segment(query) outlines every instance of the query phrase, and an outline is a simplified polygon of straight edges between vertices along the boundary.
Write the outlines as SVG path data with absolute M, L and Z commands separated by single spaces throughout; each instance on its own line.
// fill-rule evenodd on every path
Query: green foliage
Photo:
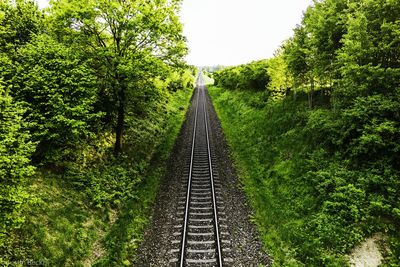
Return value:
M 30 44 L 20 49 L 16 76 L 14 80 L 14 93 L 16 98 L 24 102 L 27 109 L 25 118 L 29 121 L 33 140 L 39 142 L 36 157 L 43 162 L 58 164 L 62 166 L 61 162 L 74 160 L 77 148 L 87 141 L 92 134 L 91 124 L 100 116 L 93 111 L 96 98 L 96 81 L 93 72 L 85 61 L 80 58 L 79 54 L 46 36 L 39 36 Z
M 289 73 L 287 62 L 285 60 L 282 49 L 278 50 L 274 57 L 268 60 L 268 73 L 271 80 L 268 86 L 268 88 L 271 92 L 275 98 L 281 98 L 288 95 L 291 88 L 293 88 L 293 79 Z
M 102 86 L 101 91 L 102 111 L 107 112 L 107 116 L 113 121 L 116 134 L 115 151 L 118 155 L 122 150 L 122 141 L 125 124 L 125 115 L 127 106 L 131 100 L 129 97 L 142 81 L 158 77 L 171 65 L 182 65 L 181 61 L 186 52 L 185 40 L 182 34 L 182 26 L 177 15 L 179 8 L 179 1 L 169 1 L 165 0 L 159 1 L 97 1 L 61 0 L 53 3 L 50 19 L 56 38 L 69 45 L 83 51 L 85 55 L 93 59 L 95 72 Z
M 357 244 L 368 236 L 378 232 L 386 233 L 391 252 L 386 255 L 386 264 L 399 265 L 399 257 L 394 255 L 399 251 L 398 225 L 400 196 L 399 170 L 400 132 L 400 86 L 399 82 L 400 64 L 399 41 L 400 1 L 368 0 L 357 1 L 337 0 L 316 1 L 307 9 L 301 24 L 294 30 L 294 36 L 285 42 L 273 58 L 268 61 L 268 76 L 271 80 L 264 94 L 274 96 L 263 99 L 260 93 L 236 92 L 214 88 L 211 92 L 236 159 L 243 182 L 256 210 L 256 219 L 267 250 L 271 251 L 277 265 L 340 266 L 347 264 L 345 256 Z M 219 86 L 231 89 L 231 83 L 240 78 L 240 66 L 218 74 Z M 308 96 L 308 110 L 304 93 Z M 265 104 L 253 105 L 261 100 Z
M 130 149 L 123 155 L 116 157 L 106 158 L 90 165 L 72 164 L 67 171 L 66 175 L 77 188 L 84 188 L 92 203 L 98 207 L 107 207 L 118 208 L 127 200 L 137 198 L 136 193 L 133 189 L 143 183 L 143 178 L 146 177 L 145 172 L 150 168 L 149 164 L 159 148 L 160 143 L 165 141 L 165 133 L 172 127 L 178 127 L 178 125 L 171 125 L 171 118 L 177 120 L 175 117 L 179 115 L 179 121 L 181 121 L 181 114 L 185 105 L 186 107 L 190 91 L 186 89 L 171 93 L 159 91 L 157 100 L 137 97 L 138 101 L 146 108 L 140 109 L 141 117 L 135 113 L 137 106 L 131 106 L 134 110 L 129 110 L 128 114 L 134 113 L 127 117 L 126 145 L 127 143 Z M 166 86 L 163 82 L 161 86 Z M 147 93 L 146 89 L 143 93 Z
M 308 9 L 303 18 L 303 23 L 306 36 L 302 36 L 305 38 L 303 48 L 305 52 L 302 56 L 306 62 L 313 63 L 312 68 L 312 72 L 318 82 L 318 86 L 325 87 L 331 86 L 336 73 L 336 53 L 342 46 L 342 37 L 346 32 L 346 13 L 349 1 L 345 0 L 327 0 L 323 1 L 315 1 L 314 6 Z M 290 57 L 290 53 L 286 54 Z
M 190 88 L 194 86 L 193 81 L 193 77 L 195 77 L 195 73 L 193 73 L 193 69 L 191 72 L 188 68 L 187 70 L 181 70 L 172 72 L 169 76 L 166 81 L 167 82 L 169 91 L 177 92 L 175 91 L 180 90 L 187 88 Z
M 50 7 L 43 12 L 38 9 L 36 1 L 28 0 L 7 1 L 0 2 L 0 78 L 2 82 L 0 90 L 0 176 L 3 180 L 0 187 L 0 265 L 30 258 L 53 266 L 90 265 L 103 256 L 114 261 L 120 244 L 125 245 L 116 261 L 120 263 L 128 258 L 127 251 L 134 252 L 138 242 L 132 242 L 131 238 L 139 240 L 149 215 L 149 207 L 154 198 L 160 178 L 190 97 L 196 69 L 183 64 L 182 59 L 187 50 L 178 13 L 181 1 L 96 1 L 68 0 L 50 1 Z M 108 232 L 111 228 L 106 225 L 114 222 L 118 216 L 122 217 L 117 231 Z M 39 168 L 31 183 L 24 182 L 33 172 L 32 163 Z M 22 224 L 21 210 L 28 214 L 28 219 Z M 112 138 L 114 142 L 116 155 L 112 154 Z M 126 228 L 130 235 L 118 234 Z M 108 240 L 106 245 L 101 242 L 106 234 Z M 159 156 L 164 160 L 154 163 Z M 160 146 L 165 141 L 168 147 Z M 128 224 L 124 218 L 132 219 Z M 29 195 L 25 189 L 29 185 Z M 102 216 L 102 212 L 112 215 Z M 27 203 L 28 195 L 32 201 Z M 135 204 L 130 207 L 127 202 Z
M 14 242 L 14 228 L 19 227 L 24 220 L 24 216 L 21 213 L 21 209 L 26 202 L 29 196 L 25 188 L 26 179 L 32 175 L 35 167 L 31 166 L 29 158 L 35 147 L 30 140 L 30 135 L 25 128 L 25 123 L 22 118 L 23 109 L 18 103 L 14 102 L 1 82 L 0 84 L 0 249 L 2 252 L 0 255 L 0 265 L 12 255 L 12 242 Z
M 140 147 L 140 151 L 133 147 L 124 155 L 114 158 L 109 154 L 110 150 L 105 150 L 85 165 L 81 164 L 70 164 L 67 171 L 62 174 L 55 174 L 50 171 L 40 171 L 29 184 L 29 192 L 37 198 L 36 204 L 31 206 L 25 206 L 25 212 L 28 216 L 20 234 L 22 251 L 18 254 L 14 252 L 14 258 L 28 258 L 37 261 L 43 261 L 48 265 L 56 266 L 61 265 L 66 266 L 85 265 L 108 266 L 123 265 L 124 262 L 133 262 L 135 253 L 142 238 L 145 227 L 148 223 L 152 204 L 155 198 L 160 180 L 165 173 L 166 163 L 183 120 L 192 91 L 185 89 L 164 96 L 165 109 L 157 110 L 158 117 L 163 118 L 157 121 L 142 118 L 140 122 L 147 125 L 138 132 L 146 137 L 151 128 L 160 128 L 160 133 L 153 137 L 152 142 L 147 142 Z M 143 157 L 140 161 L 129 157 L 138 152 Z M 98 142 L 106 142 L 108 146 L 112 146 L 111 140 L 106 138 Z
M 265 90 L 270 81 L 268 70 L 268 62 L 264 60 L 233 67 L 229 67 L 213 73 L 215 80 L 215 84 L 231 89 L 241 88 L 242 89 L 249 89 L 259 91 Z
M 398 200 L 399 174 L 384 155 L 375 155 L 372 159 L 365 157 L 361 159 L 354 158 L 340 149 L 338 134 L 342 133 L 341 124 L 342 119 L 328 110 L 320 109 L 308 112 L 306 102 L 294 101 L 290 98 L 277 101 L 271 98 L 263 100 L 265 105 L 253 105 L 254 101 L 259 101 L 263 93 L 224 90 L 213 86 L 210 91 L 229 143 L 232 148 L 240 178 L 256 212 L 255 219 L 261 233 L 266 250 L 270 252 L 278 266 L 303 266 L 341 266 L 346 264 L 345 256 L 351 248 L 369 235 L 379 231 L 387 233 L 392 239 L 396 240 Z M 387 157 L 396 159 L 397 155 L 392 154 Z M 391 261 L 396 262 L 396 258 L 392 256 Z
M 27 1 L 21 0 L 15 1 L 7 0 L 0 2 L 0 75 L 6 87 L 13 87 L 13 78 L 16 74 L 16 61 L 18 58 L 18 50 L 28 43 L 34 36 L 40 32 L 42 28 L 43 16 L 37 5 L 34 1 Z
M 341 99 L 341 104 L 346 105 L 356 97 L 377 94 L 382 94 L 386 96 L 391 96 L 398 95 L 400 68 L 399 60 L 400 42 L 400 36 L 399 27 L 400 23 L 399 12 L 399 1 L 363 1 L 362 4 L 353 4 L 351 12 L 352 16 L 347 20 L 347 31 L 342 40 L 343 48 L 338 51 L 338 57 L 341 77 L 339 83 L 338 93 Z
M 0 51 L 15 57 L 14 53 L 21 47 L 30 41 L 35 34 L 39 33 L 42 27 L 42 23 L 43 17 L 41 11 L 40 12 L 35 1 L 27 0 L 29 1 L 18 0 L 16 1 L 7 0 L 0 2 Z

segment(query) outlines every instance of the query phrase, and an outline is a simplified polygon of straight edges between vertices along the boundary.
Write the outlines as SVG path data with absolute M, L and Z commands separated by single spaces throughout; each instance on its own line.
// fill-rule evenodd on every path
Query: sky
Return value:
M 303 12 L 311 4 L 313 0 L 184 0 L 181 12 L 181 20 L 184 25 L 184 34 L 188 39 L 189 52 L 187 59 L 188 63 L 196 66 L 235 65 L 272 57 L 283 41 L 292 36 L 294 27 L 301 22 Z M 47 6 L 48 0 L 36 0 L 41 8 Z

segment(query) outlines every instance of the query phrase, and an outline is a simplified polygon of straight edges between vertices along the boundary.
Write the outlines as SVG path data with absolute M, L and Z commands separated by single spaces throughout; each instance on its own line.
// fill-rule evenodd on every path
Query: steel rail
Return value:
M 198 107 L 200 91 L 197 91 L 196 109 L 195 114 L 195 118 L 193 132 L 192 145 L 191 152 L 190 167 L 188 177 L 188 182 L 186 200 L 185 210 L 185 214 L 182 237 L 180 254 L 180 267 L 184 267 L 184 260 L 186 243 L 187 233 L 188 218 L 189 212 L 189 207 L 191 188 L 191 183 L 193 167 L 194 150 L 195 146 L 196 131 L 197 127 Z
M 196 95 L 196 106 L 193 130 L 191 153 L 187 187 L 185 209 L 180 251 L 180 261 L 179 266 L 182 267 L 185 265 L 185 257 L 187 244 L 189 223 L 189 214 L 192 188 L 193 168 L 195 155 L 196 137 L 197 139 L 196 131 L 198 130 L 199 110 L 199 104 L 203 105 L 205 133 L 207 150 L 207 158 L 210 177 L 211 193 L 212 208 L 214 235 L 216 246 L 216 254 L 217 266 L 222 267 L 223 265 L 220 237 L 216 196 L 215 191 L 214 178 L 211 154 L 208 119 L 208 115 L 206 107 L 206 101 L 203 77 L 199 75 Z M 204 103 L 200 103 L 200 97 L 203 102 Z
M 214 225 L 216 237 L 217 249 L 218 261 L 218 265 L 221 267 L 223 266 L 220 239 L 218 220 L 217 208 L 216 201 L 214 183 L 214 181 L 212 163 L 210 145 L 209 139 L 207 114 L 206 103 L 206 98 L 203 102 L 206 133 L 207 146 L 208 150 L 209 167 L 210 171 L 210 180 L 212 192 L 212 198 L 214 221 Z M 203 92 L 204 98 L 205 98 L 205 93 L 203 88 Z

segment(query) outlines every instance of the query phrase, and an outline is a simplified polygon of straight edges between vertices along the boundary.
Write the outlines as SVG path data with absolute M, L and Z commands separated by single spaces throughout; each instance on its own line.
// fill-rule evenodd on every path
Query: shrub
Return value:
M 34 171 L 34 167 L 30 165 L 30 157 L 35 148 L 34 143 L 30 141 L 30 135 L 25 128 L 26 125 L 22 118 L 23 110 L 19 104 L 13 101 L 4 87 L 0 82 L 0 265 L 3 263 L 2 260 L 6 260 L 12 252 L 10 244 L 14 238 L 13 230 L 23 222 L 24 218 L 20 212 L 22 204 L 26 202 L 28 198 L 24 185 L 27 178 L 31 176 Z

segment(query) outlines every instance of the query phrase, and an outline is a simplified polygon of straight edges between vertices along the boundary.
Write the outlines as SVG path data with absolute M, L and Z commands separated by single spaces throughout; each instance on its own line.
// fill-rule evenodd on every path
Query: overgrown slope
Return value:
M 394 170 L 381 174 L 376 170 L 365 168 L 354 168 L 349 158 L 338 150 L 332 152 L 325 142 L 331 133 L 325 127 L 334 124 L 337 118 L 330 116 L 327 109 L 308 110 L 308 99 L 294 101 L 290 98 L 278 101 L 268 98 L 267 93 L 241 90 L 228 90 L 210 86 L 209 90 L 229 143 L 245 190 L 256 212 L 255 218 L 266 249 L 274 259 L 276 266 L 345 266 L 347 262 L 346 255 L 354 245 L 376 232 L 382 232 L 388 236 L 387 243 L 391 248 L 391 253 L 386 255 L 388 267 L 398 264 L 400 238 L 396 221 L 380 212 L 384 202 L 393 200 L 390 205 L 398 205 L 395 195 L 391 197 L 383 192 L 392 188 L 394 195 L 399 187 Z
M 60 174 L 40 169 L 30 182 L 28 191 L 34 198 L 29 206 L 25 206 L 26 222 L 18 232 L 20 245 L 18 249 L 14 249 L 11 260 L 30 259 L 38 263 L 42 263 L 54 266 L 104 266 L 129 264 L 141 240 L 144 228 L 148 222 L 150 213 L 150 208 L 157 192 L 160 179 L 164 174 L 166 162 L 184 118 L 185 111 L 188 105 L 192 90 L 185 89 L 170 95 L 166 106 L 154 115 L 157 121 L 141 120 L 142 129 L 137 129 L 141 135 L 153 135 L 150 143 L 141 145 L 147 147 L 140 154 L 145 157 L 140 161 L 132 157 L 98 159 L 85 168 L 78 171 Z M 126 152 L 136 154 L 139 150 L 129 150 Z M 155 128 L 159 129 L 157 135 L 152 132 Z M 108 143 L 111 148 L 113 143 Z

